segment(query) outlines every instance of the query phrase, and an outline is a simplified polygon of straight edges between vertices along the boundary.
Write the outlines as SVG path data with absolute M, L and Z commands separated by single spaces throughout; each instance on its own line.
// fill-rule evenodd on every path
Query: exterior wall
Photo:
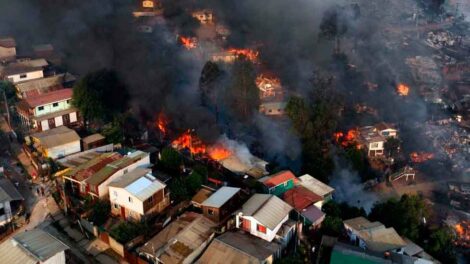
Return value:
M 80 152 L 81 150 L 80 141 L 78 140 L 73 142 L 59 146 L 47 149 L 44 151 L 46 156 L 51 158 L 54 159 L 61 158 L 68 155 Z
M 135 197 L 128 193 L 125 189 L 112 187 L 109 187 L 109 191 L 110 203 L 111 201 L 113 207 L 112 209 L 114 214 L 119 216 L 121 212 L 120 207 L 124 207 L 128 210 L 131 210 L 140 214 L 143 215 L 144 213 L 143 203 Z M 115 204 L 119 205 L 119 208 L 115 208 L 114 205 Z M 133 202 L 129 202 L 129 197 L 131 197 Z
M 77 112 L 73 112 L 68 114 L 57 116 L 47 120 L 42 120 L 38 126 L 37 122 L 33 119 L 32 124 L 33 128 L 36 128 L 38 132 L 45 131 L 54 128 L 49 124 L 49 120 L 54 120 L 54 126 L 56 127 L 63 126 L 61 125 L 67 126 L 76 123 L 78 120 L 77 116 Z
M 138 167 L 148 167 L 150 164 L 150 157 L 148 154 L 147 156 L 136 162 L 125 168 L 118 171 L 112 175 L 98 186 L 98 194 L 100 198 L 101 199 L 105 199 L 110 196 L 108 196 L 109 191 L 108 188 L 109 183 L 128 172 L 133 170 Z
M 203 213 L 203 215 L 207 218 L 217 223 L 223 218 L 220 214 L 220 208 L 210 207 L 204 206 L 202 207 Z M 211 210 L 213 211 L 213 215 L 209 214 L 209 210 Z
M 20 82 L 36 79 L 39 79 L 44 77 L 43 71 L 41 70 L 39 70 L 35 71 L 7 76 L 7 79 L 11 81 L 14 84 Z M 26 75 L 25 77 L 21 77 L 22 75 Z
M 380 130 L 380 134 L 385 137 L 389 137 L 396 138 L 398 133 L 399 132 L 395 129 L 386 129 L 381 131 Z
M 242 229 L 257 237 L 258 237 L 270 242 L 274 239 L 277 233 L 281 227 L 283 223 L 287 221 L 289 216 L 287 215 L 281 222 L 274 230 L 270 230 L 267 226 L 266 229 L 266 233 L 264 233 L 257 231 L 257 226 L 259 223 L 257 220 L 250 216 L 237 215 L 236 220 L 236 224 L 237 228 Z M 245 230 L 242 223 L 243 219 L 245 219 L 249 220 L 251 224 L 250 229 L 251 230 Z
M 281 196 L 283 194 L 287 191 L 295 187 L 295 185 L 293 179 L 289 179 L 289 180 L 281 184 L 276 186 L 269 189 L 268 194 L 272 194 L 277 196 Z
M 0 59 L 5 59 L 12 58 L 16 56 L 16 49 L 15 47 L 9 48 L 4 47 L 0 47 Z
M 39 263 L 46 264 L 65 264 L 66 262 L 66 260 L 65 251 L 64 251 L 57 253 L 57 254 L 45 261 Z
M 71 103 L 70 98 L 68 99 L 39 106 L 34 109 L 34 116 L 37 117 L 48 114 L 68 109 L 71 107 Z M 54 103 L 57 103 L 57 106 L 54 106 Z
M 192 252 L 184 259 L 182 263 L 185 264 L 195 263 L 193 262 L 199 257 L 209 244 L 211 242 L 214 237 L 214 233 L 212 233 L 210 237 L 197 248 Z
M 4 210 L 4 214 L 2 215 L 0 215 L 0 225 L 4 225 L 8 223 L 12 220 L 11 214 L 11 210 L 10 203 L 7 201 L 8 202 L 0 203 L 0 208 L 3 208 Z
M 368 155 L 371 156 L 378 156 L 383 155 L 384 147 L 384 143 L 383 141 L 379 141 L 377 142 L 373 142 L 369 143 L 368 148 Z

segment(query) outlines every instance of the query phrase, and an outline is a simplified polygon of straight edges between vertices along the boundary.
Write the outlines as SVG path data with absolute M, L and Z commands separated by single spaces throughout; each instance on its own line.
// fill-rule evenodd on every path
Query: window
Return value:
M 56 102 L 57 103 L 53 103 L 53 107 L 58 107 L 59 104 Z
M 147 201 L 150 203 L 154 202 L 153 201 L 153 196 L 150 196 Z
M 65 102 L 68 104 L 70 104 L 71 99 L 70 101 L 70 99 Z
M 257 231 L 265 234 L 266 232 L 266 227 L 262 225 L 258 224 L 257 225 Z
M 20 74 L 20 78 L 22 79 L 27 77 L 27 74 Z
M 371 146 L 371 148 L 378 148 L 379 144 L 377 143 L 372 143 Z
M 44 110 L 44 106 L 39 106 L 38 109 L 40 111 Z
M 215 215 L 215 211 L 212 209 L 208 209 L 208 214 L 212 216 Z
M 124 169 L 123 174 L 127 174 L 128 173 L 128 169 Z
M 132 197 L 129 197 L 129 202 L 132 203 Z
M 5 208 L 0 208 L 0 215 L 4 215 L 5 213 Z
M 119 205 L 118 204 L 114 204 L 114 208 L 117 209 L 119 209 Z

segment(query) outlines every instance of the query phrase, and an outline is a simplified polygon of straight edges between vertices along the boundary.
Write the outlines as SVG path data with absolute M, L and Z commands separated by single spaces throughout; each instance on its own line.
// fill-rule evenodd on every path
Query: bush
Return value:
M 149 229 L 149 228 L 145 223 L 127 222 L 123 222 L 116 227 L 114 228 L 110 231 L 110 235 L 120 243 L 122 244 L 126 244 L 127 243 L 138 236 L 141 235 L 148 233 Z
M 109 203 L 107 202 L 101 201 L 97 201 L 92 207 L 92 213 L 89 218 L 90 221 L 95 225 L 100 226 L 104 224 L 105 224 L 109 217 L 111 208 Z

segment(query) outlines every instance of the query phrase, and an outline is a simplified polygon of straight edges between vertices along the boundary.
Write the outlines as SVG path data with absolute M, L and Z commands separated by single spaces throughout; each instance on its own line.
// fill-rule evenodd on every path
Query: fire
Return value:
M 256 63 L 258 60 L 259 53 L 260 52 L 249 49 L 239 49 L 232 48 L 228 49 L 229 54 L 230 53 L 239 56 L 245 56 L 246 58 L 254 63 Z
M 422 163 L 426 161 L 430 160 L 434 158 L 434 154 L 433 153 L 419 152 L 414 152 L 410 154 L 410 158 L 412 162 L 417 163 Z
M 208 155 L 213 159 L 219 161 L 219 160 L 223 160 L 231 156 L 232 154 L 232 152 L 231 151 L 220 144 L 217 144 L 208 148 Z
M 261 92 L 261 97 L 263 98 L 270 97 L 274 97 L 277 95 L 282 94 L 282 88 L 280 79 L 274 76 L 270 76 L 266 74 L 262 74 L 258 75 L 255 81 L 258 88 Z
M 185 48 L 189 50 L 197 47 L 197 39 L 193 37 L 188 37 L 180 36 L 179 39 L 181 43 Z
M 462 225 L 459 223 L 460 224 L 456 224 L 455 227 L 454 226 L 456 232 L 459 237 L 463 236 L 465 232 L 465 231 Z
M 335 140 L 339 145 L 340 143 L 342 147 L 346 147 L 354 145 L 358 148 L 360 148 L 360 147 L 357 143 L 357 139 L 359 135 L 359 131 L 356 129 L 351 129 L 345 134 L 342 132 L 337 132 L 333 134 L 333 136 Z
M 162 134 L 166 135 L 168 131 L 167 130 L 167 126 L 168 122 L 166 118 L 163 113 L 160 113 L 158 116 L 158 118 L 156 124 L 158 128 Z
M 456 237 L 455 242 L 454 240 L 455 245 L 466 248 L 470 248 L 470 223 L 467 221 L 463 221 L 453 226 L 455 231 Z
M 407 96 L 409 95 L 410 87 L 405 84 L 402 83 L 398 84 L 398 85 L 396 89 L 399 96 Z
M 206 145 L 202 143 L 202 141 L 189 130 L 188 130 L 179 137 L 172 142 L 172 146 L 177 149 L 187 149 L 193 154 L 205 154 L 206 152 Z

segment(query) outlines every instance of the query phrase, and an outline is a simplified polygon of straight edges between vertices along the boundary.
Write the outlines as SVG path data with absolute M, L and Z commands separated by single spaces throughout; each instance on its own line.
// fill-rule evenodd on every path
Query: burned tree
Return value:
M 342 18 L 340 11 L 337 7 L 334 7 L 325 12 L 320 25 L 320 37 L 324 38 L 328 40 L 335 40 L 335 52 L 336 54 L 340 53 L 341 46 L 340 42 L 340 38 L 347 32 L 347 27 L 346 23 Z

